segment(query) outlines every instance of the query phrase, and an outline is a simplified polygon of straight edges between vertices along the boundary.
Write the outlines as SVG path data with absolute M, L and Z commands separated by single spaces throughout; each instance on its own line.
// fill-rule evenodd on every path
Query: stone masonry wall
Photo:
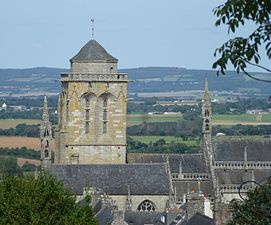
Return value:
M 92 163 L 125 163 L 126 159 L 126 82 L 110 82 L 96 81 L 92 82 L 68 80 L 62 83 L 62 91 L 59 102 L 59 126 L 56 135 L 56 142 L 57 150 L 55 163 L 79 163 L 83 164 Z M 106 128 L 104 128 L 104 121 L 106 121 Z M 105 108 L 104 98 L 107 102 Z M 88 129 L 85 127 L 88 121 Z

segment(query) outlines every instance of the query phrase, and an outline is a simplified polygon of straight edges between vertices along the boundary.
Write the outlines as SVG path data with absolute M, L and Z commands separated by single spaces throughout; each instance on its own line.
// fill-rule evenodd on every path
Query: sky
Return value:
M 95 38 L 110 54 L 119 59 L 119 68 L 131 68 L 151 66 L 167 66 L 182 67 L 190 69 L 210 69 L 214 60 L 213 51 L 229 38 L 226 27 L 214 27 L 216 18 L 211 11 L 224 1 L 218 0 L 188 0 L 86 0 L 0 0 L 0 68 L 27 68 L 44 66 L 48 67 L 69 68 L 69 61 L 91 38 L 91 18 L 95 18 Z

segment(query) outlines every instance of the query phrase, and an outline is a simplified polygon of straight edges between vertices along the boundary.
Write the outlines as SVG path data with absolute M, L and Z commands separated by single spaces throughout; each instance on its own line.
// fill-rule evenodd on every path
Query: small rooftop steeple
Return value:
M 52 162 L 51 143 L 52 139 L 52 135 L 51 124 L 49 120 L 48 105 L 47 101 L 47 97 L 45 95 L 44 100 L 43 113 L 42 117 L 42 121 L 40 127 L 40 131 L 41 149 L 41 159 L 40 157 L 41 163 L 41 168 L 46 171 L 50 170 Z
M 209 99 L 208 82 L 206 78 L 205 81 L 205 86 L 203 99 L 202 108 L 202 133 L 211 133 L 211 115 L 212 113 L 211 108 L 211 104 Z
M 208 102 L 209 100 L 209 95 L 208 86 L 208 82 L 207 78 L 205 78 L 205 82 L 204 97 L 204 102 Z
M 49 122 L 49 118 L 48 107 L 47 97 L 45 94 L 44 98 L 43 111 L 43 117 L 42 115 L 43 122 Z

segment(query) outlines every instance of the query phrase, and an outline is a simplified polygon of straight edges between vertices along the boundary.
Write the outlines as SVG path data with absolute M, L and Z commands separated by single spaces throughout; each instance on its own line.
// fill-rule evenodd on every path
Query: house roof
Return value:
M 77 62 L 84 61 L 82 62 L 91 61 L 97 61 L 114 62 L 118 62 L 118 60 L 107 52 L 96 40 L 90 40 L 88 43 L 83 46 L 80 50 L 74 57 L 69 60 L 72 62 Z
M 129 187 L 131 195 L 169 195 L 171 190 L 170 183 L 170 176 L 167 169 L 167 165 L 163 163 L 157 163 L 153 164 L 96 164 L 90 165 L 52 165 L 52 173 L 58 180 L 62 180 L 65 187 L 79 195 L 83 194 L 83 187 L 92 187 L 101 188 L 106 193 L 112 195 L 127 195 Z
M 211 218 L 205 215 L 199 213 L 195 213 L 189 220 L 182 223 L 180 224 L 183 225 L 215 225 L 215 223 L 214 219 Z

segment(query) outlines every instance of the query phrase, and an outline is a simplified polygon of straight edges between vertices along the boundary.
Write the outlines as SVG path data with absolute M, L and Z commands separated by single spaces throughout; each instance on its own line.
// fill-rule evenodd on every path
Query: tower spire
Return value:
M 47 121 L 49 121 L 49 117 L 48 108 L 47 96 L 45 94 L 44 99 L 43 110 L 43 114 L 42 118 L 44 122 Z
M 211 104 L 209 99 L 208 82 L 206 78 L 205 81 L 205 86 L 203 99 L 202 108 L 202 133 L 211 133 L 211 113 L 212 115 L 211 108 Z
M 43 112 L 42 121 L 40 126 L 40 130 L 41 150 L 41 164 L 42 170 L 48 171 L 49 169 L 50 171 L 52 160 L 51 145 L 52 135 L 51 124 L 49 120 L 48 105 L 47 101 L 47 97 L 45 95 L 44 99 Z
M 208 81 L 206 77 L 205 79 L 205 83 L 204 96 L 204 100 L 205 102 L 209 101 L 209 96 L 208 85 Z

